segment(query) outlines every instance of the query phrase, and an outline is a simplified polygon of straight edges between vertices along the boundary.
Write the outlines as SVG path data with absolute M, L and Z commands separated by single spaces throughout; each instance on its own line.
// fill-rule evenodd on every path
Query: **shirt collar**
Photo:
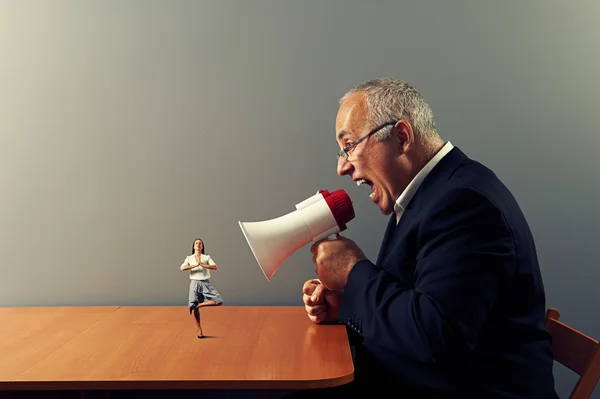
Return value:
M 417 174 L 411 181 L 396 201 L 394 207 L 394 212 L 398 214 L 404 211 L 422 183 L 425 178 L 441 159 L 454 148 L 454 147 L 449 140 L 436 154 Z

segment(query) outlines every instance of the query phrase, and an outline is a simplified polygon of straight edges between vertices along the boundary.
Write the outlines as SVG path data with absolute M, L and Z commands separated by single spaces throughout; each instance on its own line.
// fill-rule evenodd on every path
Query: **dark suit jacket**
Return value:
M 455 147 L 434 167 L 412 199 L 397 225 L 394 213 L 390 218 L 376 264 L 364 259 L 356 264 L 348 276 L 339 317 L 348 327 L 355 357 L 356 383 L 374 387 L 390 386 L 400 397 L 451 398 L 518 398 L 537 399 L 557 398 L 554 388 L 551 337 L 544 327 L 545 295 L 533 237 L 521 210 L 510 192 L 491 171 Z

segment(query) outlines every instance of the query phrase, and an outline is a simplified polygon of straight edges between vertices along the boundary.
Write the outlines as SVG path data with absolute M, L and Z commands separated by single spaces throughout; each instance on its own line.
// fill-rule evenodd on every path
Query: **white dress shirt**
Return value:
M 196 265 L 200 265 L 196 260 L 195 253 L 186 257 L 180 268 L 181 270 L 185 266 L 192 265 L 190 266 L 198 266 L 188 270 L 189 274 L 191 280 L 206 280 L 211 277 L 209 269 Z M 200 263 L 204 264 L 215 265 L 215 263 L 209 255 L 205 254 L 200 254 Z
M 455 147 L 448 141 L 436 154 L 416 175 L 397 199 L 394 206 L 394 211 L 396 214 L 396 221 L 398 223 L 402 214 L 415 194 L 425 178 L 443 157 Z

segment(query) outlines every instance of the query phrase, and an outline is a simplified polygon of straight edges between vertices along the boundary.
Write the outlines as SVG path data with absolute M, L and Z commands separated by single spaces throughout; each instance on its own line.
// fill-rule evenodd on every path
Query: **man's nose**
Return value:
M 348 173 L 349 167 L 350 167 L 350 163 L 348 161 L 344 156 L 340 156 L 339 158 L 338 156 L 337 169 L 337 173 L 339 176 L 343 176 Z

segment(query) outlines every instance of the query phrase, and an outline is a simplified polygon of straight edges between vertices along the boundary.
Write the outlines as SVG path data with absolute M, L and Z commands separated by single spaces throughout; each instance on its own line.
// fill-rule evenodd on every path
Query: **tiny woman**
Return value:
M 209 280 L 211 276 L 209 270 L 217 270 L 217 266 L 210 256 L 204 253 L 205 251 L 204 245 L 202 239 L 197 239 L 193 242 L 192 249 L 192 254 L 186 257 L 180 268 L 183 271 L 189 270 L 190 281 L 189 296 L 189 306 L 190 314 L 194 314 L 194 318 L 198 331 L 198 338 L 204 338 L 200 320 L 199 308 L 205 306 L 218 306 L 223 304 L 222 298 L 218 291 L 212 286 Z

